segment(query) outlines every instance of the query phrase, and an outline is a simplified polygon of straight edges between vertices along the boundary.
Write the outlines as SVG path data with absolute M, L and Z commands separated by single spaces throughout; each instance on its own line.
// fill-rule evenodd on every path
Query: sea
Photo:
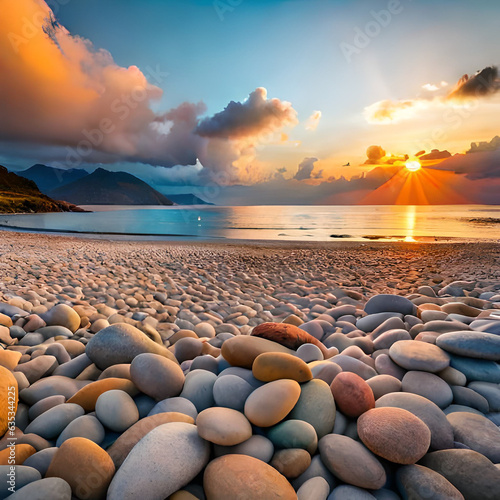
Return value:
M 413 206 L 398 205 L 384 206 L 236 206 L 229 207 L 215 206 L 108 206 L 82 206 L 91 213 L 16 214 L 0 216 L 0 227 L 5 229 L 36 232 L 78 234 L 120 239 L 191 240 L 257 240 L 315 242 L 348 241 L 405 241 L 409 242 L 448 241 L 500 241 L 500 206 L 465 205 Z

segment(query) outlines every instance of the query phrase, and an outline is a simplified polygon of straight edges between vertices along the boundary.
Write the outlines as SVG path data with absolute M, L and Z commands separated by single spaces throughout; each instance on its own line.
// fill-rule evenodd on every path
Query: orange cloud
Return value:
M 320 121 L 322 117 L 322 112 L 320 111 L 314 111 L 314 113 L 310 116 L 306 122 L 305 126 L 306 130 L 315 131 L 318 126 Z

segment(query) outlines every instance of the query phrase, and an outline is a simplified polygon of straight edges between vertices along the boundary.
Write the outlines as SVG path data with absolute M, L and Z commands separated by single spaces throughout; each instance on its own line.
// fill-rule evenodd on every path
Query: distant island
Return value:
M 162 194 L 144 181 L 133 175 L 125 172 L 114 172 L 99 168 L 89 174 L 85 169 L 71 169 L 65 170 L 40 164 L 36 164 L 26 170 L 17 173 L 22 176 L 35 182 L 39 188 L 41 192 L 53 198 L 66 200 L 77 205 L 158 205 L 162 206 L 181 205 L 193 205 L 210 204 L 191 193 L 170 195 Z

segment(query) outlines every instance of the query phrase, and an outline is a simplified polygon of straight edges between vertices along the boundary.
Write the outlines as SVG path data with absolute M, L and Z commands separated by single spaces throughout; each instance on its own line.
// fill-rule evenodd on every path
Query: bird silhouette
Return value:
M 350 162 L 346 163 L 348 164 L 342 165 L 345 167 L 350 166 Z

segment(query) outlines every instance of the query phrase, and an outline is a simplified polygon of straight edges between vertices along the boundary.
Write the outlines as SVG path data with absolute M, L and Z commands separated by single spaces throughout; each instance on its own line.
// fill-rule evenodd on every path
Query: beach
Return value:
M 42 498 L 179 499 L 281 498 L 318 499 L 381 498 L 497 498 L 500 477 L 500 243 L 291 242 L 261 241 L 206 242 L 133 241 L 2 231 L 0 245 L 0 361 L 2 391 L 16 394 L 9 412 L 1 413 L 0 466 L 15 465 L 13 490 L 1 489 L 2 497 L 29 498 L 35 487 Z

